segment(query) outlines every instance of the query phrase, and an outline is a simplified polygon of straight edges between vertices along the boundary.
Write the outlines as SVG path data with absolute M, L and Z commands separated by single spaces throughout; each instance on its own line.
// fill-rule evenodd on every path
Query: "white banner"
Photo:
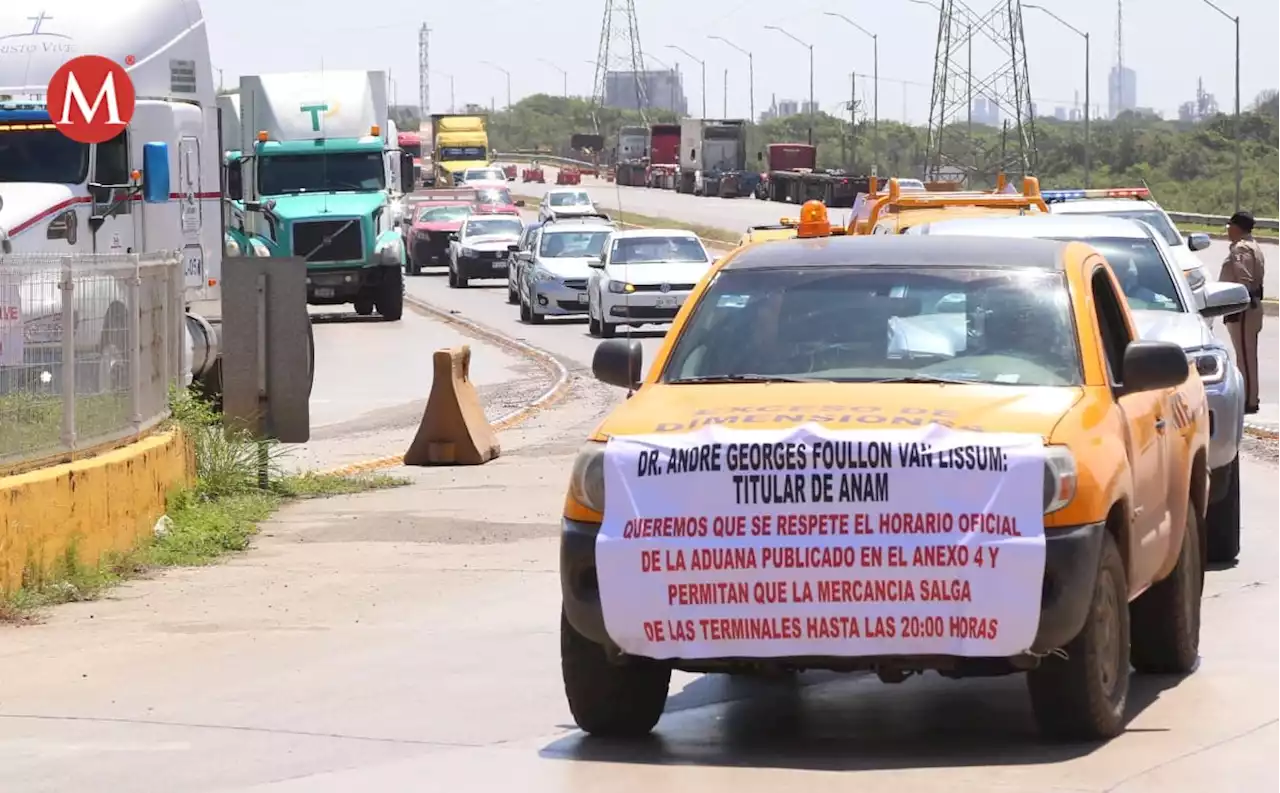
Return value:
M 17 284 L 0 283 L 0 366 L 21 366 L 24 362 L 24 331 L 22 318 L 20 289 Z
M 910 655 L 1013 656 L 1030 647 L 1038 627 L 1045 554 L 1043 519 L 1044 452 L 1040 436 L 956 431 L 937 425 L 912 430 L 833 430 L 814 424 L 787 430 L 742 430 L 713 425 L 691 433 L 612 437 L 605 450 L 606 509 L 595 552 L 606 631 L 626 653 L 653 658 L 687 658 Z

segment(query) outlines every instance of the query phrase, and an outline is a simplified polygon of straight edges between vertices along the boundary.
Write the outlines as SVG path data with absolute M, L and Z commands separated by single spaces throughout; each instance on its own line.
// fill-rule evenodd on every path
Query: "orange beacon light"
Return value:
M 802 205 L 797 231 L 797 237 L 802 238 L 825 237 L 830 236 L 831 232 L 826 205 L 818 200 L 811 200 Z

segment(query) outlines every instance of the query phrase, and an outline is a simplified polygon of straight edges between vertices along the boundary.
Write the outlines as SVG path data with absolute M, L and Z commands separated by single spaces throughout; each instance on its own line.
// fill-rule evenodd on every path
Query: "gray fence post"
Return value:
M 76 420 L 76 369 L 75 288 L 72 258 L 64 257 L 61 261 L 61 275 L 59 285 L 61 301 L 61 378 L 62 400 L 62 442 L 67 450 L 74 450 L 76 446 L 77 425 Z

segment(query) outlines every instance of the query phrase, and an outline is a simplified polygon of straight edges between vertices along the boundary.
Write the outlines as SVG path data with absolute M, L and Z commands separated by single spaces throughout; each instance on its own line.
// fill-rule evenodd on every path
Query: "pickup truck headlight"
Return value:
M 1184 275 L 1192 290 L 1197 290 L 1204 286 L 1206 282 L 1206 277 L 1202 267 L 1197 267 L 1188 270 L 1184 270 Z
M 1045 451 L 1044 492 L 1044 514 L 1049 514 L 1065 507 L 1072 501 L 1076 492 L 1077 472 L 1075 460 L 1069 449 L 1063 446 L 1046 446 Z
M 580 450 L 574 463 L 571 475 L 570 490 L 571 497 L 580 504 L 594 511 L 603 513 L 605 501 L 604 484 L 604 461 L 606 444 L 599 442 L 588 442 Z
M 628 283 L 615 281 L 610 281 L 608 284 L 608 291 L 617 294 L 627 294 L 635 292 L 635 288 L 634 285 Z
M 476 250 L 465 246 L 460 249 L 460 254 L 462 257 L 471 258 L 476 256 L 477 254 Z
M 1204 384 L 1215 384 L 1221 382 L 1225 377 L 1229 363 L 1229 358 L 1226 352 L 1220 349 L 1204 349 L 1188 354 Z

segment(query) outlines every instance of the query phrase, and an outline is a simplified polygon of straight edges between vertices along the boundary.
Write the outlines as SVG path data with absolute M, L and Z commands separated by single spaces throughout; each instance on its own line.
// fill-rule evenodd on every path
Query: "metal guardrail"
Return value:
M 0 255 L 0 473 L 135 437 L 169 416 L 169 388 L 180 378 L 185 329 L 181 256 L 173 252 L 160 254 L 115 254 L 83 255 L 24 254 Z
M 1225 227 L 1229 220 L 1229 216 L 1168 211 L 1170 218 L 1176 223 L 1190 223 L 1207 226 L 1218 226 Z M 1255 224 L 1256 228 L 1275 231 L 1280 229 L 1280 219 L 1274 218 L 1255 218 Z

